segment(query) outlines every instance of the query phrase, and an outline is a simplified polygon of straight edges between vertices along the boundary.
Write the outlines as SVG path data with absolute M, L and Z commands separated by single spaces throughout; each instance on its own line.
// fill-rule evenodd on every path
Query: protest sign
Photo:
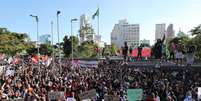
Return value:
M 80 60 L 79 63 L 80 67 L 98 67 L 98 61 L 88 61 Z
M 14 68 L 12 68 L 11 66 L 7 68 L 5 76 L 14 76 L 15 70 L 14 72 Z
M 3 75 L 4 71 L 4 70 L 6 66 L 0 66 L 0 76 Z
M 49 92 L 48 95 L 49 99 L 52 100 L 56 100 L 60 99 L 64 100 L 65 99 L 64 96 L 64 92 Z
M 13 99 L 3 100 L 4 101 L 26 101 L 22 98 L 18 99 L 17 99 L 11 100 Z
M 85 100 L 80 100 L 83 101 L 93 101 L 90 99 L 83 99 Z
M 119 101 L 119 97 L 118 96 L 110 95 L 105 95 L 104 97 L 104 101 Z
M 141 89 L 128 89 L 127 92 L 128 97 L 127 95 L 128 99 L 128 101 L 135 101 L 142 100 L 143 92 L 143 90 Z
M 71 97 L 68 97 L 66 101 L 76 101 L 76 99 Z
M 96 97 L 96 90 L 94 89 L 87 91 L 81 94 L 80 97 L 82 100 L 85 99 Z
M 198 100 L 201 100 L 201 87 L 198 87 Z

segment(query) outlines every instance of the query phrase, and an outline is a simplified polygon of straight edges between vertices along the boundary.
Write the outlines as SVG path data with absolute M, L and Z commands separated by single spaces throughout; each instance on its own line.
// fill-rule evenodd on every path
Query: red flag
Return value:
M 38 55 L 34 55 L 36 56 L 32 57 L 32 62 L 36 64 L 39 62 L 39 56 Z

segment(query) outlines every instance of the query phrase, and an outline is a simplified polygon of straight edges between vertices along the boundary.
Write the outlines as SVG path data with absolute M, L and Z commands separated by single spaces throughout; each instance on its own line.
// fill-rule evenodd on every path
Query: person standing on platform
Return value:
M 161 39 L 157 39 L 157 41 L 154 46 L 154 53 L 155 59 L 161 59 L 162 57 L 162 46 L 165 39 L 165 35 L 164 34 L 162 41 Z
M 170 54 L 169 58 L 170 62 L 172 59 L 174 63 L 175 59 L 176 47 L 174 42 L 171 42 L 170 48 L 169 52 L 170 50 Z
M 123 51 L 124 61 L 127 62 L 128 51 L 128 47 L 127 42 L 124 42 L 124 46 L 122 50 Z
M 132 53 L 133 49 L 130 45 L 129 52 L 130 56 L 129 60 L 132 61 Z
M 142 59 L 142 50 L 143 48 L 141 44 L 139 47 L 138 45 L 138 52 L 137 59 L 140 60 Z
M 187 66 L 191 66 L 193 64 L 195 55 L 194 52 L 195 54 L 195 46 L 194 45 L 191 45 L 187 46 L 187 52 L 186 56 Z

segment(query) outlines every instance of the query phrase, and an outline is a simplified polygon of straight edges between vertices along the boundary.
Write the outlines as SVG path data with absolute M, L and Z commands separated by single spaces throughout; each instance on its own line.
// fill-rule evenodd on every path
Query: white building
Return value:
M 156 24 L 155 31 L 155 40 L 160 39 L 164 38 L 163 37 L 166 32 L 166 24 L 164 23 L 160 24 Z
M 88 41 L 93 40 L 93 33 L 94 35 L 93 31 L 94 32 L 92 28 L 92 26 L 90 22 L 90 17 L 84 14 L 80 16 L 80 31 L 79 29 L 80 37 L 80 43 L 83 43 L 85 41 L 90 40 Z
M 115 25 L 111 33 L 111 44 L 114 44 L 118 46 L 119 48 L 123 46 L 125 41 L 126 43 L 127 41 L 128 46 L 130 46 L 134 47 L 139 45 L 139 37 L 140 29 L 139 24 L 129 24 L 126 19 L 124 20 L 120 20 L 118 24 L 115 24 Z
M 90 17 L 84 14 L 80 16 L 80 30 L 82 27 L 89 26 L 91 27 Z
M 169 26 L 167 28 L 166 35 L 166 39 L 169 39 L 174 38 L 175 34 L 175 32 L 173 28 L 173 24 L 169 24 Z
M 83 43 L 85 41 L 94 41 L 94 42 L 99 44 L 100 42 L 101 44 L 101 35 L 99 35 L 95 34 L 93 27 L 92 29 L 92 24 L 90 22 L 91 18 L 88 16 L 84 14 L 80 16 L 80 31 L 79 29 L 80 37 L 80 43 Z

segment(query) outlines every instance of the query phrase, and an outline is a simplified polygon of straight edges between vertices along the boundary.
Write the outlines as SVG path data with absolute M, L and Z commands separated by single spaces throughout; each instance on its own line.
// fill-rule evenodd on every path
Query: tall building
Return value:
M 92 25 L 90 21 L 92 19 L 90 17 L 84 14 L 80 16 L 80 31 L 79 29 L 80 36 L 80 43 L 83 43 L 85 41 L 93 41 L 97 43 L 101 42 L 101 35 L 96 35 L 93 28 L 92 29 Z
M 84 14 L 80 16 L 80 31 L 79 29 L 80 36 L 80 43 L 83 43 L 85 41 L 92 41 L 93 39 L 94 31 L 90 22 L 90 17 Z
M 162 39 L 164 35 L 166 32 L 166 24 L 164 23 L 160 24 L 156 24 L 155 29 L 155 41 L 158 39 Z
M 173 28 L 173 24 L 169 24 L 169 26 L 167 28 L 166 35 L 166 39 L 169 39 L 174 38 L 175 34 L 175 32 Z
M 90 17 L 84 14 L 80 16 L 80 29 L 83 27 L 87 26 L 91 26 L 90 19 Z
M 134 47 L 139 45 L 139 40 L 140 28 L 139 24 L 129 24 L 126 19 L 124 20 L 120 20 L 118 24 L 115 24 L 115 25 L 111 33 L 111 44 L 114 44 L 118 46 L 119 48 L 123 46 L 125 41 L 126 43 L 127 41 L 128 46 L 130 46 Z

